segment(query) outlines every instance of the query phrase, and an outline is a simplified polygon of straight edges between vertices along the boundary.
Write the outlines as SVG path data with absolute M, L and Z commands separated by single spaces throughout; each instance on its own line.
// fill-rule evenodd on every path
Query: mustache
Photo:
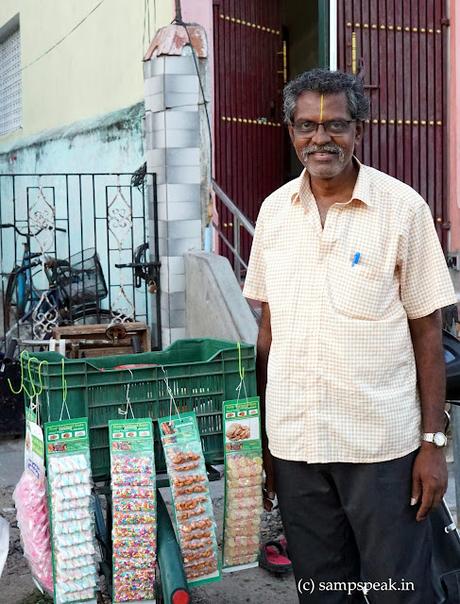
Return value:
M 338 154 L 341 157 L 343 157 L 344 153 L 342 149 L 338 145 L 331 143 L 323 145 L 317 145 L 315 144 L 309 145 L 302 150 L 302 158 L 305 159 L 311 154 L 314 153 L 325 152 Z

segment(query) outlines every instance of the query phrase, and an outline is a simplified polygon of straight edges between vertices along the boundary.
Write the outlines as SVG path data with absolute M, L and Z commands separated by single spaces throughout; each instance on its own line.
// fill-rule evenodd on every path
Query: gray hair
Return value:
M 339 71 L 332 71 L 322 68 L 316 68 L 311 70 L 304 72 L 288 83 L 285 87 L 283 93 L 283 101 L 284 119 L 287 124 L 292 124 L 298 98 L 302 93 L 310 91 L 325 95 L 329 94 L 346 93 L 348 109 L 353 120 L 361 121 L 367 118 L 369 114 L 369 100 L 365 94 L 362 79 L 350 74 Z

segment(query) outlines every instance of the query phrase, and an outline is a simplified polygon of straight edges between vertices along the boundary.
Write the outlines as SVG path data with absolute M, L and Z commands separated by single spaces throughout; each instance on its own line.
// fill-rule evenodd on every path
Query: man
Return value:
M 257 347 L 258 383 L 265 417 L 264 458 L 267 492 L 277 494 L 301 602 L 328 603 L 363 602 L 363 590 L 372 604 L 432 604 L 434 599 L 430 577 L 431 552 L 429 511 L 440 502 L 447 486 L 447 471 L 443 448 L 445 375 L 441 335 L 440 308 L 457 302 L 427 203 L 408 185 L 358 162 L 353 153 L 361 138 L 369 106 L 360 80 L 346 73 L 317 69 L 304 73 L 286 86 L 284 93 L 285 116 L 293 146 L 305 169 L 300 176 L 266 198 L 259 213 L 244 292 L 246 297 L 262 301 L 262 314 Z M 382 584 L 354 586 L 360 580 Z

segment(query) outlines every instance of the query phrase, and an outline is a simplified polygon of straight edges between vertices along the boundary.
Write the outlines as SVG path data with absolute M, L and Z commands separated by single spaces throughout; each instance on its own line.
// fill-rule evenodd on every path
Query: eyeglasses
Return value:
M 325 131 L 330 135 L 341 135 L 349 132 L 351 123 L 355 122 L 356 120 L 335 119 L 322 122 L 306 121 L 297 122 L 293 126 L 294 131 L 299 135 L 312 135 L 317 132 L 319 125 L 322 125 Z

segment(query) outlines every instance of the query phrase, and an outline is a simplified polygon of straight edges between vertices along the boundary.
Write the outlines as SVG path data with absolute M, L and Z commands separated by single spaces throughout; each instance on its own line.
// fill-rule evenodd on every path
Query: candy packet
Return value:
M 257 566 L 260 544 L 261 515 L 263 510 L 262 489 L 262 451 L 260 429 L 260 409 L 258 397 L 254 397 L 223 402 L 224 440 L 225 479 L 223 561 L 223 571 L 231 572 Z
M 30 407 L 26 407 L 25 466 L 24 471 L 13 493 L 13 498 L 16 509 L 17 520 L 20 531 L 24 554 L 30 566 L 33 578 L 41 590 L 53 594 L 52 559 L 45 470 L 43 432 L 37 421 L 36 413 Z
M 94 538 L 94 526 L 91 502 L 91 492 L 92 486 L 89 443 L 88 419 L 86 418 L 45 423 L 45 436 L 48 478 L 54 589 L 54 604 L 72 604 L 84 601 L 88 604 L 96 603 L 95 594 L 97 583 Z
M 184 568 L 188 583 L 194 585 L 220 580 L 220 571 L 216 533 L 216 527 L 202 447 L 195 412 L 190 412 L 159 418 L 160 433 L 165 455 L 168 475 L 170 480 L 176 530 L 183 559 Z
M 153 428 L 151 418 L 139 419 L 113 420 L 109 421 L 109 434 L 111 465 L 111 480 L 113 511 L 112 543 L 113 547 L 113 603 L 135 602 L 155 603 L 156 528 L 156 479 L 153 446 Z

